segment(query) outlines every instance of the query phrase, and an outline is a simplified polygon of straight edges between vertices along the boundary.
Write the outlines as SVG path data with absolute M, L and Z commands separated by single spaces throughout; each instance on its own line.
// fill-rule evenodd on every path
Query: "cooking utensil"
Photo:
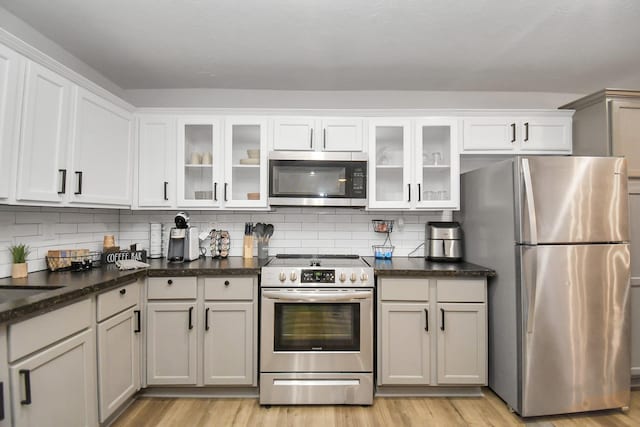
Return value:
M 255 225 L 255 229 L 254 231 L 257 239 L 260 241 L 263 237 L 265 233 L 265 224 L 259 222 Z
M 270 239 L 274 232 L 274 228 L 273 224 L 267 224 L 265 228 L 265 236 L 267 242 Z

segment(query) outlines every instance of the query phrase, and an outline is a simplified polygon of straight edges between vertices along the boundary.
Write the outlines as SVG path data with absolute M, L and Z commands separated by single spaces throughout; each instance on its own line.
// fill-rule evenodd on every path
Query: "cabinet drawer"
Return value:
M 437 298 L 438 302 L 486 302 L 485 284 L 485 280 L 461 279 L 443 279 L 441 280 L 437 280 Z
M 197 296 L 197 277 L 171 277 L 161 278 L 148 278 L 148 299 L 195 299 Z
M 8 341 L 9 347 L 9 361 L 12 362 L 33 352 L 90 327 L 92 314 L 92 303 L 87 299 L 68 306 L 10 325 Z
M 402 301 L 429 301 L 429 280 L 424 278 L 394 278 L 388 279 L 386 278 L 381 280 L 381 299 L 387 301 L 391 300 Z
M 254 296 L 254 277 L 227 277 L 205 278 L 205 290 L 204 292 L 206 300 L 253 300 Z
M 98 295 L 97 300 L 97 321 L 99 322 L 130 307 L 139 304 L 140 299 L 139 284 L 136 282 L 123 286 L 121 286 L 108 292 Z

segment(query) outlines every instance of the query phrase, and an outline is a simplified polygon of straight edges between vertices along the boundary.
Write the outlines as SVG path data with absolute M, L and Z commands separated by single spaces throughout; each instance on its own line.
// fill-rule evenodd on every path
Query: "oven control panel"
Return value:
M 301 272 L 301 283 L 335 283 L 335 270 L 331 270 L 323 269 L 322 270 L 316 269 L 302 269 Z

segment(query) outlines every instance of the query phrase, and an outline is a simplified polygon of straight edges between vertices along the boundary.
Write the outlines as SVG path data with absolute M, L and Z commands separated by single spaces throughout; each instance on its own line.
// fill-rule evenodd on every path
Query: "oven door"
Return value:
M 373 289 L 262 289 L 261 342 L 261 372 L 371 372 L 373 363 Z

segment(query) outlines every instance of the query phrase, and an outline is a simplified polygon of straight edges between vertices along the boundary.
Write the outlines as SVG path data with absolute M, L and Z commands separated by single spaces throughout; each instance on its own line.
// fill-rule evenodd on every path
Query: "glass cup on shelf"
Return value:
M 438 200 L 448 200 L 448 191 L 444 190 L 441 190 L 437 192 L 438 194 Z
M 433 164 L 434 165 L 440 165 L 442 161 L 442 153 L 440 152 L 434 152 L 433 154 L 432 152 Z
M 436 200 L 438 195 L 436 191 L 426 191 L 426 199 L 429 200 Z
M 201 164 L 202 162 L 202 157 L 200 153 L 196 152 L 192 152 L 191 155 L 190 160 L 190 164 Z

